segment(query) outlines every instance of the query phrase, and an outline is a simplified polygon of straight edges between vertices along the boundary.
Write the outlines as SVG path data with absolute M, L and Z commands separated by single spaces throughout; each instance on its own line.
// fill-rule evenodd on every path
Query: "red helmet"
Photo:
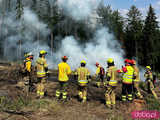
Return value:
M 95 65 L 98 66 L 99 64 L 97 61 Z
M 133 64 L 132 60 L 128 60 L 128 62 L 131 66 L 132 62 Z
M 125 63 L 129 63 L 130 60 L 129 59 L 125 59 L 124 63 L 125 61 Z
M 136 64 L 136 61 L 134 60 L 130 60 L 132 61 L 131 64 L 134 65 Z
M 68 57 L 67 56 L 63 56 L 62 59 L 68 59 Z

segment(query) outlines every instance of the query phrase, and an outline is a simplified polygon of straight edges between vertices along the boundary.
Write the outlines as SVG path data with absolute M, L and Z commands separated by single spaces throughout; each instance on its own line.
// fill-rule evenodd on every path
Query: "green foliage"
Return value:
M 147 109 L 150 110 L 160 110 L 160 101 L 154 98 L 153 95 L 149 95 L 145 98 L 147 105 Z
M 3 97 L 0 97 L 0 108 L 1 112 L 3 110 L 11 110 L 18 111 L 25 107 L 30 105 L 31 103 L 31 99 L 27 97 L 20 96 L 16 99 L 12 100 L 9 98 L 5 96 L 1 96 Z
M 127 24 L 125 34 L 125 42 L 124 42 L 126 50 L 126 56 L 129 58 L 135 57 L 139 57 L 138 54 L 138 48 L 140 48 L 143 46 L 140 46 L 139 41 L 141 37 L 142 33 L 142 15 L 138 9 L 137 10 L 136 6 L 131 6 L 131 7 L 128 13 L 127 14 Z
M 144 26 L 142 38 L 141 42 L 141 46 L 144 46 L 140 49 L 142 49 L 142 54 L 143 56 L 141 60 L 141 64 L 144 65 L 152 65 L 153 70 L 158 70 L 158 64 L 157 66 L 160 56 L 158 49 L 159 51 L 159 36 L 158 38 L 159 34 L 159 29 L 157 20 L 154 10 L 150 4 L 149 10 L 147 16 L 145 20 L 145 24 Z

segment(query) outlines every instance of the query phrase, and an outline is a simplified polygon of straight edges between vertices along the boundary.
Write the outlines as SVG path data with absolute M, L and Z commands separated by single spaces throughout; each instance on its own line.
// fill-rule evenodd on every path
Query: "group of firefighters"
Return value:
M 110 108 L 115 106 L 116 102 L 116 95 L 115 90 L 118 84 L 119 75 L 123 76 L 122 77 L 122 101 L 132 101 L 134 96 L 140 99 L 143 99 L 143 95 L 141 93 L 139 86 L 140 79 L 139 70 L 137 66 L 136 65 L 136 61 L 127 59 L 124 61 L 125 65 L 122 69 L 117 69 L 112 58 L 108 58 L 106 62 L 107 62 L 107 71 L 105 72 L 104 68 L 97 62 L 95 65 L 97 68 L 95 76 L 94 76 L 97 80 L 96 84 L 98 88 L 99 87 L 104 86 L 102 87 L 106 90 L 105 94 L 106 106 Z M 87 101 L 87 86 L 91 78 L 90 72 L 86 66 L 86 61 L 82 60 L 79 67 L 74 71 L 71 71 L 71 69 L 67 62 L 68 59 L 66 55 L 61 58 L 62 62 L 58 64 L 58 79 L 59 83 L 57 87 L 56 94 L 56 98 L 65 101 L 67 100 L 68 93 L 67 91 L 68 87 L 69 75 L 74 75 L 74 78 L 77 79 L 78 85 L 78 95 L 81 102 L 83 103 Z M 36 65 L 35 66 L 37 75 L 37 79 L 38 81 L 36 86 L 37 97 L 42 98 L 44 97 L 46 85 L 46 81 L 48 72 L 48 66 L 45 57 L 48 53 L 44 50 L 39 51 L 39 57 L 36 61 Z M 153 79 L 152 71 L 150 66 L 146 66 L 146 71 L 144 75 L 148 89 L 148 93 L 152 93 L 157 100 L 158 98 L 154 90 Z M 26 73 L 25 82 L 28 86 L 31 80 L 30 76 L 32 65 L 33 55 L 29 53 L 27 53 L 26 55 L 25 53 L 24 68 Z

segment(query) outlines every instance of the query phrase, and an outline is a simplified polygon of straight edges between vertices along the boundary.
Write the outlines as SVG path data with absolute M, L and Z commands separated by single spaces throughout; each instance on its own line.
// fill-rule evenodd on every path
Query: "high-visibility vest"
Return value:
M 117 74 L 117 68 L 114 66 L 110 66 L 108 69 L 106 74 L 107 78 L 109 77 L 110 78 L 109 83 L 110 86 L 116 86 L 117 84 L 117 76 L 118 72 Z
M 140 80 L 139 70 L 138 67 L 134 66 L 136 67 L 132 67 L 134 68 L 134 77 L 136 77 L 132 80 L 135 82 L 139 82 Z
M 58 72 L 59 70 L 58 79 L 60 81 L 65 82 L 69 80 L 68 75 L 71 74 L 71 69 L 69 65 L 65 62 L 62 62 L 58 64 Z
M 123 83 L 128 84 L 132 84 L 133 80 L 133 76 L 134 70 L 132 66 L 126 66 L 127 72 L 126 71 L 123 75 Z
M 75 75 L 78 75 L 78 82 L 81 83 L 88 83 L 87 76 L 91 75 L 90 74 L 89 70 L 87 68 L 83 67 L 80 67 L 76 70 Z
M 38 58 L 36 62 L 37 72 L 37 77 L 45 77 L 46 75 L 45 67 L 46 69 L 48 66 L 45 58 Z

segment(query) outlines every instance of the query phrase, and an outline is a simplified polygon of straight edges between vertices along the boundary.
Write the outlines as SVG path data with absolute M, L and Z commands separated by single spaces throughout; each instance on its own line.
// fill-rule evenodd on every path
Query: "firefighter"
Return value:
M 147 86 L 148 92 L 148 93 L 152 93 L 155 98 L 158 99 L 157 95 L 154 90 L 153 79 L 153 75 L 151 69 L 151 67 L 150 66 L 146 66 L 146 71 L 144 75 L 144 76 L 146 79 Z
M 48 71 L 48 65 L 46 60 L 45 57 L 47 53 L 45 50 L 41 50 L 39 54 L 39 58 L 36 60 L 36 64 L 37 76 L 37 82 L 38 80 L 37 89 L 37 97 L 42 98 L 44 97 L 45 89 L 45 85 L 47 77 Z
M 139 70 L 137 66 L 136 65 L 136 61 L 134 60 L 132 60 L 132 66 L 134 70 L 133 81 L 133 90 L 137 98 L 138 98 L 142 99 L 143 97 L 140 92 L 139 84 L 140 80 Z
M 117 83 L 117 69 L 114 64 L 114 60 L 111 58 L 110 57 L 107 61 L 108 67 L 106 74 L 107 81 L 107 85 L 105 86 L 106 90 L 105 96 L 106 102 L 106 106 L 110 108 L 115 106 L 116 102 L 115 87 L 116 89 Z
M 27 53 L 25 54 L 24 67 L 24 77 L 25 91 L 27 94 L 28 96 L 28 92 L 32 91 L 31 90 L 31 78 L 32 64 L 33 57 L 32 53 Z
M 100 65 L 97 61 L 96 64 L 95 64 L 97 68 L 96 70 L 96 74 L 95 74 L 97 81 L 96 83 L 97 87 L 101 87 L 100 86 L 105 84 L 104 79 L 105 71 L 103 67 L 101 66 Z
M 83 103 L 86 102 L 87 98 L 87 84 L 90 77 L 90 73 L 88 69 L 84 66 L 86 66 L 86 61 L 82 60 L 81 62 L 81 66 L 76 70 L 75 75 L 78 76 L 79 91 L 79 95 L 78 93 L 80 100 L 82 100 Z
M 127 59 L 125 61 L 125 67 L 122 67 L 122 70 L 119 71 L 123 73 L 122 80 L 122 101 L 126 101 L 128 97 L 129 102 L 130 101 L 132 101 L 133 97 L 132 99 L 132 94 L 133 80 L 133 76 L 134 70 L 132 66 L 131 65 L 131 60 Z
M 62 95 L 62 100 L 65 101 L 67 100 L 67 93 L 68 95 L 67 88 L 68 84 L 69 76 L 71 73 L 71 69 L 69 65 L 67 64 L 67 60 L 68 60 L 67 56 L 63 56 L 62 58 L 62 62 L 58 64 L 58 79 L 59 83 L 58 88 L 56 91 L 56 95 L 57 99 L 60 99 L 61 93 Z

